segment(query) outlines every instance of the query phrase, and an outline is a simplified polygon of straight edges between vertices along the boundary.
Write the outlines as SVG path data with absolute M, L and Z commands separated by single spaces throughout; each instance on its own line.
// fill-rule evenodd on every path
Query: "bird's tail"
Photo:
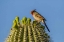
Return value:
M 51 31 L 49 29 L 45 22 L 44 20 L 43 22 L 44 24 L 49 32 Z

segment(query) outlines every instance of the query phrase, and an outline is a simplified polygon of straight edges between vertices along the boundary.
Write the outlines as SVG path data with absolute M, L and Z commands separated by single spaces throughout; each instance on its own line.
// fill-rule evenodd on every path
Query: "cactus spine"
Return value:
M 14 19 L 13 23 L 12 28 L 11 28 L 9 36 L 6 38 L 5 42 L 49 42 L 49 38 L 50 38 L 48 34 L 46 33 L 44 29 L 45 29 L 44 26 L 39 23 L 36 22 L 38 21 L 31 21 L 31 19 L 29 18 L 24 17 L 21 21 L 19 21 L 19 17 L 18 16 Z

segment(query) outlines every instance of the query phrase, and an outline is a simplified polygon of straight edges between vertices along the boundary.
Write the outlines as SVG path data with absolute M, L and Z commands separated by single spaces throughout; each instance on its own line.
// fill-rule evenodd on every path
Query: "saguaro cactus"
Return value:
M 49 42 L 49 37 L 50 39 L 49 35 L 45 32 L 45 27 L 39 23 L 38 23 L 35 21 L 31 21 L 31 19 L 29 18 L 24 17 L 21 21 L 19 21 L 19 17 L 18 16 L 14 19 L 13 23 L 12 28 L 11 28 L 9 36 L 6 38 L 5 42 Z

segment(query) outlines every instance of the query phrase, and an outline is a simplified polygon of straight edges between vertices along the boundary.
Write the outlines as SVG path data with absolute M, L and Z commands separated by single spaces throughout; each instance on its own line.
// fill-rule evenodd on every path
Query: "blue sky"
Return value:
M 25 16 L 32 19 L 33 21 L 33 18 L 31 14 L 30 13 L 31 10 L 36 9 L 40 14 L 44 16 L 47 20 L 46 22 L 51 32 L 49 34 L 54 42 L 64 42 L 64 1 L 60 0 L 62 1 L 58 0 L 59 1 L 54 1 L 48 0 L 50 1 L 46 0 L 0 0 L 0 42 L 4 42 L 5 39 L 8 35 L 10 31 L 12 24 L 12 22 L 16 16 L 19 16 L 21 20 L 24 16 Z

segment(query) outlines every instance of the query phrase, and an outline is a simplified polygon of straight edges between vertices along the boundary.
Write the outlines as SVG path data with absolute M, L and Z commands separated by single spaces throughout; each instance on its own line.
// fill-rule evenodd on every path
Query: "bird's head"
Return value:
M 35 9 L 31 11 L 32 16 L 34 12 L 37 12 L 35 10 L 37 9 Z

